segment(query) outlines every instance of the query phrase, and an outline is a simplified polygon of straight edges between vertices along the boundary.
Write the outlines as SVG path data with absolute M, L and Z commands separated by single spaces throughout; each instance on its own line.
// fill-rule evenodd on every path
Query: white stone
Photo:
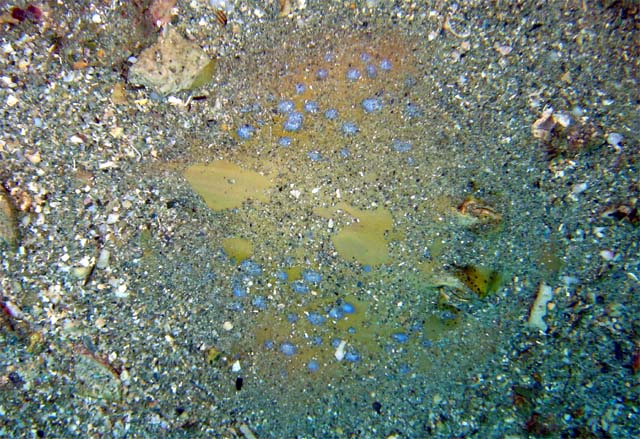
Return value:
M 96 268 L 100 269 L 104 269 L 108 267 L 109 263 L 110 253 L 107 249 L 102 249 L 99 254 L 98 258 L 96 262 Z
M 612 251 L 607 249 L 599 252 L 600 256 L 606 261 L 611 261 L 615 259 L 616 258 L 616 254 Z
M 8 107 L 12 107 L 16 105 L 18 103 L 18 99 L 12 94 L 11 94 L 7 96 L 6 103 Z
M 622 142 L 623 138 L 620 134 L 616 133 L 609 133 L 607 136 L 607 143 L 611 146 L 616 147 L 620 147 L 620 143 Z

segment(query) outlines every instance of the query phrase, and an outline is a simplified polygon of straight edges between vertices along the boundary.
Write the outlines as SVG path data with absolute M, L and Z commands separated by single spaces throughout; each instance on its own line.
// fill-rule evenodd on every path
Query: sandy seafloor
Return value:
M 0 59 L 0 181 L 3 185 L 0 354 L 0 437 L 415 438 L 639 437 L 640 263 L 637 225 L 639 114 L 637 1 L 482 2 L 311 1 L 279 19 L 277 2 L 235 1 L 223 27 L 208 2 L 179 1 L 168 24 L 218 61 L 213 79 L 201 88 L 165 96 L 126 81 L 133 58 L 161 35 L 145 22 L 145 2 L 45 2 L 42 18 L 6 23 L 12 7 L 26 4 L 3 2 Z M 252 174 L 225 175 L 228 188 L 244 183 L 252 191 L 261 174 L 268 184 L 234 207 L 213 210 L 184 177 L 190 165 L 227 160 Z M 279 102 L 289 99 L 305 115 L 301 130 L 284 134 Z M 540 287 L 553 291 L 542 324 L 527 324 Z M 534 136 L 531 125 L 552 107 L 557 122 L 545 140 Z M 230 242 L 253 246 L 242 256 L 222 247 Z M 236 134 L 243 124 L 253 127 L 248 140 Z M 354 122 L 358 132 L 344 134 L 343 122 Z M 302 110 L 309 100 L 319 105 L 317 113 Z M 324 118 L 329 108 L 338 110 L 338 120 Z M 292 137 L 290 146 L 278 145 L 280 135 Z M 361 77 L 348 80 L 349 69 L 359 69 Z M 342 340 L 345 358 L 335 358 Z

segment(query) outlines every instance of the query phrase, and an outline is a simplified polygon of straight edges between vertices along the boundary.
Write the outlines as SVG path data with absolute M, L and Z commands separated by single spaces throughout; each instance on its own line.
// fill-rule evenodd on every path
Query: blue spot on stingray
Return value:
M 315 150 L 313 151 L 308 152 L 307 157 L 312 161 L 320 161 L 322 158 L 322 156 L 320 152 Z
M 326 321 L 325 317 L 320 314 L 316 312 L 312 312 L 307 315 L 307 320 L 313 325 L 322 325 Z
M 304 118 L 302 113 L 295 111 L 293 111 L 288 114 L 287 120 L 284 122 L 283 129 L 286 131 L 292 132 L 296 132 L 301 129 Z
M 315 372 L 319 370 L 319 364 L 317 360 L 310 360 L 307 364 L 307 369 L 311 372 Z
M 297 322 L 298 321 L 298 317 L 296 314 L 290 313 L 287 316 L 287 321 L 292 324 Z
M 246 273 L 251 276 L 256 277 L 261 275 L 262 274 L 262 270 L 261 266 L 257 263 L 253 261 L 249 260 L 244 260 L 241 264 L 241 269 Z
M 247 295 L 247 291 L 245 287 L 243 285 L 239 284 L 235 284 L 234 286 L 233 284 L 232 290 L 234 297 L 241 298 L 246 296 Z
M 315 101 L 306 101 L 304 105 L 304 110 L 308 113 L 317 113 L 319 110 L 319 106 L 317 102 Z
M 246 124 L 239 127 L 238 128 L 236 132 L 239 138 L 243 140 L 247 140 L 251 138 L 255 132 L 255 128 L 250 125 Z
M 405 343 L 408 341 L 409 337 L 406 333 L 400 332 L 396 333 L 395 333 L 391 336 L 394 341 L 398 343 Z
M 347 352 L 346 351 L 344 358 L 347 361 L 353 363 L 359 362 L 361 358 L 360 354 L 356 351 L 355 350 L 351 350 Z
M 401 153 L 410 151 L 412 149 L 412 145 L 411 142 L 398 140 L 397 139 L 392 141 L 392 148 L 397 152 Z
M 328 78 L 328 72 L 326 69 L 322 68 L 318 70 L 316 76 L 318 80 L 324 80 Z
M 328 315 L 331 319 L 336 320 L 340 320 L 344 315 L 343 311 L 340 308 L 334 307 L 329 310 Z
M 377 76 L 377 68 L 372 64 L 367 64 L 365 68 L 365 72 L 366 72 L 368 78 L 373 79 L 375 79 Z
M 285 271 L 281 270 L 279 270 L 276 274 L 276 278 L 280 281 L 287 281 L 288 279 L 288 275 Z
M 344 302 L 343 304 L 342 302 L 341 309 L 342 311 L 347 314 L 352 314 L 356 312 L 355 306 L 350 303 L 346 302 Z
M 381 59 L 380 66 L 381 70 L 386 71 L 388 71 L 392 69 L 392 64 L 390 60 L 386 58 L 382 60 Z
M 341 126 L 341 130 L 343 134 L 349 136 L 357 134 L 359 130 L 357 125 L 353 122 L 344 122 Z
M 361 105 L 363 109 L 366 113 L 370 113 L 374 112 L 379 111 L 383 108 L 383 104 L 381 99 L 379 98 L 367 98 L 362 101 Z
M 281 113 L 288 113 L 294 110 L 295 109 L 295 105 L 293 101 L 291 100 L 283 100 L 278 103 L 277 108 L 278 112 Z
M 306 85 L 302 83 L 298 83 L 296 84 L 295 85 L 295 91 L 297 94 L 301 94 L 305 92 L 306 90 Z
M 296 354 L 297 350 L 295 346 L 290 342 L 283 342 L 280 346 L 280 351 L 286 356 L 292 356 Z
M 325 118 L 329 120 L 333 120 L 337 119 L 338 115 L 338 111 L 336 109 L 330 108 L 331 109 L 327 109 L 324 114 Z
M 278 145 L 282 147 L 288 147 L 292 144 L 292 140 L 291 137 L 287 136 L 283 136 L 278 139 Z
M 290 284 L 293 291 L 300 294 L 304 294 L 309 293 L 310 289 L 306 284 L 299 280 L 295 281 Z
M 322 279 L 322 275 L 319 273 L 313 270 L 304 270 L 302 274 L 303 280 L 308 283 L 315 284 L 316 284 L 320 283 Z
M 342 158 L 347 158 L 351 156 L 350 152 L 348 148 L 342 148 L 339 152 L 339 153 Z
M 361 73 L 358 69 L 354 68 L 352 68 L 347 71 L 346 76 L 347 80 L 352 81 L 356 81 L 361 78 Z
M 404 111 L 404 115 L 409 118 L 419 118 L 423 116 L 423 110 L 417 104 L 411 103 L 407 103 L 405 106 Z
M 262 296 L 257 296 L 253 298 L 252 302 L 251 302 L 253 306 L 261 310 L 265 310 L 267 307 L 267 303 L 266 299 Z

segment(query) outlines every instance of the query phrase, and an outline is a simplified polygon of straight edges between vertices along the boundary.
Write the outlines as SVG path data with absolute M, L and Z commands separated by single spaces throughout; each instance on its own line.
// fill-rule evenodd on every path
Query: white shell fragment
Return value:
M 553 289 L 549 286 L 542 282 L 539 287 L 536 298 L 531 309 L 528 321 L 528 326 L 532 328 L 537 329 L 543 332 L 547 332 L 548 326 L 543 319 L 547 313 L 547 305 L 551 300 L 553 296 Z
M 334 354 L 335 358 L 339 361 L 343 361 L 345 354 L 346 341 L 345 340 L 341 340 Z

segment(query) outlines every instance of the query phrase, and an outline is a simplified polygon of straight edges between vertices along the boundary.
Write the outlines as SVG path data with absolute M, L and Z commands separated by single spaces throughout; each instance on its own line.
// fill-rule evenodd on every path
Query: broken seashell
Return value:
M 546 142 L 550 140 L 552 132 L 556 125 L 556 121 L 553 115 L 553 109 L 548 109 L 543 112 L 541 117 L 534 122 L 531 129 L 532 133 L 535 138 L 540 139 Z
M 493 209 L 488 206 L 483 204 L 478 200 L 470 197 L 463 201 L 458 208 L 458 211 L 463 215 L 469 215 L 477 219 L 481 224 L 494 223 L 500 223 L 502 219 L 501 215 Z

